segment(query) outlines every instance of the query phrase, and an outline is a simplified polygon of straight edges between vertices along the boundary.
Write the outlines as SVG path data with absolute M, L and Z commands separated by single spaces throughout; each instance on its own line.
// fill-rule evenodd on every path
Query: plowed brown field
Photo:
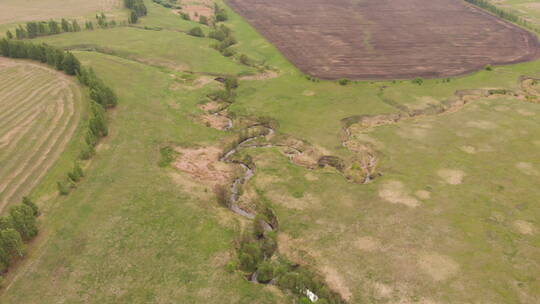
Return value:
M 540 50 L 537 38 L 524 30 L 459 0 L 332 0 L 228 0 L 229 4 L 267 38 L 278 47 L 283 54 L 303 72 L 323 79 L 398 79 L 418 77 L 443 77 L 460 75 L 480 69 L 487 64 L 507 64 L 533 60 L 539 57 Z

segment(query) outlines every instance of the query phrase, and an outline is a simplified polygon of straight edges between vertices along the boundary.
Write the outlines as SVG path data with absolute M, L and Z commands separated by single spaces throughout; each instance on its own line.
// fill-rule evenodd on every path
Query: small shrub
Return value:
M 341 79 L 337 82 L 341 85 L 344 86 L 348 84 L 349 84 L 350 80 L 346 79 Z
M 225 267 L 227 272 L 229 273 L 233 273 L 238 267 L 238 265 L 236 261 L 229 261 L 226 265 Z
M 188 34 L 192 36 L 199 37 L 203 37 L 205 36 L 204 33 L 200 27 L 195 27 L 190 30 L 189 30 Z
M 80 180 L 83 176 L 83 171 L 79 164 L 76 162 L 72 171 L 68 173 L 68 176 L 71 181 L 76 182 L 80 181 Z
M 60 181 L 56 183 L 58 184 L 57 185 L 58 189 L 60 195 L 68 195 L 70 191 L 70 187 L 68 183 L 64 181 Z
M 414 78 L 416 79 L 412 80 L 412 83 L 420 85 L 422 85 L 424 81 L 422 78 L 418 77 L 419 78 Z
M 180 15 L 183 20 L 190 21 L 191 19 L 189 14 L 185 13 L 181 13 Z
M 239 59 L 240 63 L 247 66 L 251 66 L 252 65 L 252 61 L 247 55 L 243 54 L 242 53 L 239 57 Z
M 234 55 L 235 54 L 234 50 L 228 49 L 229 48 L 225 49 L 221 52 L 223 56 L 228 57 L 230 57 Z
M 483 68 L 487 71 L 492 71 L 493 69 L 493 67 L 489 64 L 488 64 Z

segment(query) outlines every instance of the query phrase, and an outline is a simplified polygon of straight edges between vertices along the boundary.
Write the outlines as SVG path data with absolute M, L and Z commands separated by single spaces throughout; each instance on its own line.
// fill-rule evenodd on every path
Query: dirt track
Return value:
M 444 77 L 461 75 L 481 68 L 488 64 L 508 64 L 533 60 L 540 57 L 540 48 L 537 38 L 526 31 L 459 0 L 361 0 L 272 0 L 227 0 L 229 4 L 269 40 L 277 46 L 283 54 L 303 72 L 324 79 L 399 79 L 419 77 Z

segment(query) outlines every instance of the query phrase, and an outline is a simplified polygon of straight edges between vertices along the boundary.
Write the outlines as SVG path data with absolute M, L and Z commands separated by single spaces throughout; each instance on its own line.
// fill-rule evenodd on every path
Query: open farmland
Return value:
M 358 1 L 348 0 L 326 1 L 288 0 L 266 1 L 229 0 L 230 5 L 282 51 L 300 70 L 313 76 L 325 79 L 396 79 L 420 77 L 443 77 L 461 75 L 481 68 L 487 64 L 508 64 L 536 59 L 540 53 L 537 38 L 528 32 L 461 1 L 443 0 L 428 1 L 416 0 L 403 1 L 377 0 Z
M 112 10 L 121 8 L 121 1 L 117 0 L 95 0 L 91 1 L 87 0 L 2 0 L 0 3 L 0 24 L 29 21 L 37 21 L 51 19 L 84 16 L 100 12 L 108 12 Z
M 73 135 L 80 119 L 81 109 L 81 94 L 78 87 L 63 74 L 37 64 L 0 58 L 0 209 L 4 208 L 8 203 L 19 202 L 22 196 L 27 195 L 38 183 L 56 161 Z

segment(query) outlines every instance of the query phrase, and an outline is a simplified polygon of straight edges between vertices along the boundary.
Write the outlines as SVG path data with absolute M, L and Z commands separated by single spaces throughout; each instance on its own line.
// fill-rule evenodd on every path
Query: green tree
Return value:
M 11 31 L 8 30 L 6 33 L 7 40 L 8 39 L 13 39 L 13 33 L 12 35 Z
M 65 195 L 69 194 L 70 190 L 69 184 L 67 182 L 63 181 L 58 181 L 57 184 L 58 190 L 60 195 Z
M 135 11 L 131 11 L 130 16 L 128 20 L 130 24 L 136 24 L 138 21 L 138 16 Z
M 230 93 L 231 92 L 237 88 L 238 88 L 239 84 L 238 82 L 238 78 L 234 76 L 230 76 L 225 78 L 225 87 L 227 91 L 228 92 Z
M 62 66 L 62 70 L 63 70 L 69 75 L 76 75 L 80 70 L 80 63 L 79 61 L 72 53 L 68 52 L 63 57 Z
M 68 173 L 68 177 L 74 182 L 78 182 L 83 176 L 83 171 L 78 162 L 75 162 L 74 167 L 72 171 Z
M 22 203 L 25 205 L 29 206 L 32 210 L 35 217 L 39 216 L 40 212 L 38 207 L 30 198 L 25 196 L 24 198 L 23 196 Z
M 17 256 L 22 257 L 24 254 L 24 244 L 22 240 L 21 235 L 16 230 L 12 228 L 7 228 L 9 229 L 4 229 L 0 231 L 0 243 L 2 248 L 6 251 L 9 258 L 9 263 L 13 257 Z
M 72 28 L 74 32 L 78 32 L 81 31 L 81 28 L 77 21 L 78 20 L 73 20 L 72 23 L 71 29 Z
M 37 37 L 39 33 L 38 30 L 38 23 L 34 22 L 27 22 L 26 26 L 26 30 L 28 35 L 28 38 L 33 38 Z
M 92 21 L 86 21 L 85 25 L 85 29 L 88 30 L 92 30 L 94 29 Z
M 71 27 L 69 23 L 66 19 L 62 19 L 61 22 L 61 26 L 63 31 L 65 32 L 69 32 L 71 31 Z
M 23 27 L 19 25 L 19 26 L 16 30 L 16 38 L 19 39 L 23 39 L 28 37 L 27 32 L 24 28 L 21 28 Z
M 60 28 L 57 22 L 53 20 L 50 20 L 48 23 L 49 30 L 50 34 L 56 34 L 60 33 Z
M 23 204 L 20 205 L 12 206 L 9 211 L 9 214 L 12 219 L 14 229 L 19 232 L 23 240 L 28 240 L 36 236 L 38 231 L 35 218 L 33 209 L 30 206 Z

